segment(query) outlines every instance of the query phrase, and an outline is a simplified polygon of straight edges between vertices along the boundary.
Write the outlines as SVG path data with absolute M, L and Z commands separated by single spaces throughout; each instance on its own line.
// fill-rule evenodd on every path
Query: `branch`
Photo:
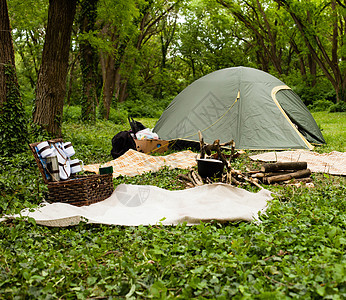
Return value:
M 319 57 L 313 46 L 311 44 L 307 36 L 308 36 L 304 25 L 301 19 L 292 11 L 291 7 L 287 1 L 283 0 L 273 0 L 276 2 L 280 5 L 282 5 L 286 7 L 286 11 L 289 13 L 296 24 L 303 38 L 305 44 L 309 50 L 312 55 L 312 56 L 321 68 L 329 80 L 333 85 L 334 86 L 336 85 L 336 81 L 333 77 L 328 70 L 326 65 L 324 63 Z M 333 67 L 329 65 L 332 69 L 333 69 Z M 319 47 L 320 49 L 320 44 Z

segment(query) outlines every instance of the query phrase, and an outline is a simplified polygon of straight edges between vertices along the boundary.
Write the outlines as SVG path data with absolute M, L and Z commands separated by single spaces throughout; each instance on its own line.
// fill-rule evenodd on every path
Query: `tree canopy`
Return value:
M 157 117 L 167 103 L 192 81 L 215 70 L 242 65 L 260 69 L 277 76 L 297 91 L 307 105 L 323 100 L 344 103 L 346 86 L 345 55 L 346 8 L 342 1 L 306 0 L 302 1 L 270 0 L 198 0 L 192 1 L 170 0 L 82 0 L 77 6 L 72 29 L 71 43 L 68 60 L 68 76 L 66 81 L 65 104 L 83 105 L 82 119 L 86 121 L 95 120 L 97 106 L 100 117 L 108 119 L 111 107 L 123 108 L 133 115 L 140 115 Z M 31 106 L 34 98 L 38 75 L 42 62 L 43 45 L 48 29 L 48 7 L 54 0 L 30 1 L 30 5 L 17 0 L 10 0 L 9 13 L 17 64 L 17 72 L 25 106 Z

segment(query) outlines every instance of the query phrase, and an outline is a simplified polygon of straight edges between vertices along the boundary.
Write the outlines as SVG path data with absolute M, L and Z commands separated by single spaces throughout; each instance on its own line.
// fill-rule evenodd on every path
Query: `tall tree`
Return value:
M 33 116 L 34 123 L 42 127 L 52 136 L 61 136 L 61 124 L 62 120 L 64 99 L 66 90 L 66 81 L 72 27 L 76 10 L 76 6 L 77 0 L 49 0 L 48 21 L 40 71 L 38 77 L 36 89 L 36 98 Z
M 104 40 L 113 42 L 108 49 L 104 47 L 101 52 L 101 63 L 103 78 L 103 96 L 104 112 L 103 117 L 107 119 L 109 115 L 109 110 L 114 97 L 119 102 L 123 102 L 127 99 L 129 90 L 129 83 L 137 73 L 137 67 L 140 56 L 141 49 L 153 38 L 157 36 L 160 30 L 160 23 L 174 8 L 180 0 L 171 1 L 165 0 L 127 1 L 128 13 L 118 16 L 119 12 L 117 10 L 113 11 L 107 7 L 107 10 L 102 9 L 100 16 L 104 16 L 101 32 Z M 124 6 L 126 4 L 116 0 L 116 5 Z M 106 0 L 110 2 L 115 0 Z M 113 18 L 110 13 L 114 14 Z
M 346 21 L 345 12 L 346 5 L 341 1 L 333 0 L 329 2 L 321 1 L 323 2 L 304 1 L 298 2 L 296 1 L 274 0 L 288 12 L 296 25 L 312 58 L 318 65 L 321 69 L 334 88 L 336 93 L 337 102 L 341 101 L 345 101 L 346 93 L 346 72 L 345 63 L 346 59 L 345 50 Z M 319 22 L 318 28 L 309 22 L 309 18 L 306 18 L 307 15 Z
M 82 113 L 81 118 L 85 121 L 95 121 L 96 115 L 97 91 L 97 76 L 96 74 L 98 62 L 97 50 L 91 42 L 93 38 L 97 14 L 97 6 L 98 0 L 83 0 L 81 3 L 80 30 L 81 34 L 80 49 L 80 59 L 82 75 L 82 98 L 81 102 L 82 106 Z
M 184 9 L 184 22 L 179 26 L 178 37 L 176 45 L 179 51 L 178 57 L 190 68 L 192 76 L 189 80 L 193 80 L 218 69 L 238 65 L 249 64 L 250 60 L 248 51 L 250 42 L 248 41 L 251 37 L 244 26 L 240 26 L 236 19 L 230 14 L 228 9 L 221 6 L 216 6 L 215 1 L 205 0 L 192 2 Z
M 155 1 L 149 1 L 143 2 L 140 6 L 140 17 L 134 22 L 137 24 L 138 28 L 137 34 L 133 36 L 132 44 L 131 47 L 134 52 L 132 56 L 127 61 L 126 74 L 123 73 L 119 81 L 120 84 L 117 84 L 118 90 L 119 90 L 117 100 L 120 102 L 124 102 L 128 96 L 128 86 L 130 78 L 132 72 L 135 68 L 139 59 L 141 50 L 144 45 L 151 39 L 160 33 L 162 29 L 160 24 L 170 13 L 174 12 L 174 8 L 179 4 L 180 0 L 171 1 L 163 0 L 159 0 Z
M 120 67 L 126 52 L 129 41 L 132 35 L 136 33 L 136 28 L 133 23 L 134 18 L 138 17 L 138 9 L 136 5 L 136 0 L 124 0 L 120 1 L 116 0 L 103 0 L 98 9 L 98 13 L 99 19 L 98 24 L 100 33 L 98 46 L 100 51 L 100 63 L 102 71 L 103 86 L 102 91 L 102 101 L 100 104 L 101 117 L 108 119 L 112 100 L 119 92 L 119 88 L 116 87 L 116 82 L 120 83 Z
M 25 116 L 24 110 L 22 106 L 18 83 L 15 68 L 15 60 L 7 5 L 6 0 L 0 0 L 0 154 L 11 154 L 20 152 L 25 146 L 27 140 Z
M 284 39 L 283 35 L 278 33 L 279 27 L 277 24 L 278 20 L 276 16 L 273 12 L 272 4 L 267 2 L 256 0 L 243 1 L 243 0 L 232 1 L 224 0 L 217 0 L 220 4 L 228 9 L 238 21 L 242 23 L 249 31 L 252 35 L 252 42 L 253 46 L 256 50 L 257 61 L 258 63 L 264 71 L 268 71 L 271 63 L 279 74 L 283 74 L 283 69 L 282 52 L 286 45 L 281 43 L 280 42 Z
M 41 62 L 41 57 L 43 49 L 45 30 L 47 23 L 48 0 L 28 0 L 24 1 L 20 0 L 12 0 L 8 2 L 9 16 L 12 28 L 15 28 L 12 32 L 15 53 L 21 58 L 16 61 L 18 79 L 22 89 L 28 93 L 30 90 L 29 100 L 33 98 L 35 87 Z M 30 85 L 24 86 L 27 81 Z
M 176 9 L 171 15 L 167 15 L 166 17 L 162 19 L 161 26 L 160 34 L 161 54 L 161 62 L 159 66 L 159 70 L 160 80 L 162 83 L 155 87 L 155 93 L 157 98 L 162 99 L 163 97 L 163 90 L 167 88 L 164 83 L 167 76 L 167 62 L 169 49 L 173 42 L 177 27 L 178 9 Z

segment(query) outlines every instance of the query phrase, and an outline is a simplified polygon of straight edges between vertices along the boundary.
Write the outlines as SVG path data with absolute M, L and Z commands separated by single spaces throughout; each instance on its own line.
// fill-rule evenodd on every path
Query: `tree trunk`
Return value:
M 123 40 L 120 40 L 119 35 L 111 29 L 109 24 L 106 24 L 101 31 L 104 36 L 104 38 L 109 39 L 114 43 L 114 49 L 116 49 L 117 54 L 115 59 L 114 53 L 109 53 L 102 51 L 100 53 L 100 60 L 102 72 L 103 85 L 102 94 L 102 102 L 100 108 L 100 115 L 105 119 L 109 119 L 110 110 L 113 98 L 117 98 L 119 94 L 121 81 L 120 66 L 124 56 L 126 47 L 129 40 L 127 37 Z
M 306 76 L 306 65 L 304 60 L 304 56 L 301 50 L 299 49 L 297 44 L 295 40 L 294 41 L 294 36 L 291 36 L 290 39 L 290 45 L 293 51 L 297 56 L 298 57 L 300 73 L 305 80 Z
M 50 0 L 49 3 L 47 33 L 46 31 L 45 43 L 42 56 L 42 63 L 39 74 L 36 89 L 36 98 L 35 107 L 33 115 L 33 119 L 34 123 L 40 126 L 44 129 L 53 137 L 57 137 L 61 136 L 61 124 L 62 120 L 64 99 L 66 90 L 66 80 L 68 68 L 68 63 L 72 26 L 75 14 L 77 0 Z
M 115 61 L 111 54 L 103 53 L 101 51 L 101 60 L 100 58 L 102 70 L 103 84 L 103 88 L 102 99 L 103 107 L 101 110 L 101 117 L 108 120 L 109 118 L 111 104 L 114 93 L 115 87 L 115 79 L 116 75 L 115 68 Z
M 97 60 L 97 56 L 96 49 L 92 46 L 88 40 L 82 40 L 80 43 L 81 63 L 82 77 L 83 84 L 82 93 L 82 112 L 81 117 L 83 121 L 95 121 L 96 117 L 96 111 L 95 107 L 97 96 L 96 89 L 97 81 L 96 76 Z M 80 29 L 81 33 L 88 33 L 93 31 L 95 27 L 96 18 L 97 14 L 97 6 L 98 0 L 84 0 L 81 4 L 81 11 Z
M 5 66 L 11 66 L 14 68 L 15 64 L 14 53 L 9 20 L 7 4 L 6 0 L 0 0 L 0 110 L 6 101 L 6 81 Z M 17 80 L 15 79 L 17 86 Z
M 16 74 L 15 65 L 14 50 L 12 40 L 7 4 L 6 0 L 0 0 L 0 155 L 11 155 L 22 151 L 27 141 L 25 113 L 21 103 L 21 97 L 19 91 L 19 87 Z

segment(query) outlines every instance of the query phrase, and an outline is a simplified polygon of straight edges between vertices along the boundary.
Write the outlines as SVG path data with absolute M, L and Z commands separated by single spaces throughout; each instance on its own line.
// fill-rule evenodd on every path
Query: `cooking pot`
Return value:
M 201 158 L 197 158 L 197 166 L 199 175 L 203 178 L 210 177 L 210 178 L 215 177 L 220 177 L 222 174 L 224 168 L 224 164 L 222 161 L 215 159 L 210 159 L 206 158 L 202 159 Z

